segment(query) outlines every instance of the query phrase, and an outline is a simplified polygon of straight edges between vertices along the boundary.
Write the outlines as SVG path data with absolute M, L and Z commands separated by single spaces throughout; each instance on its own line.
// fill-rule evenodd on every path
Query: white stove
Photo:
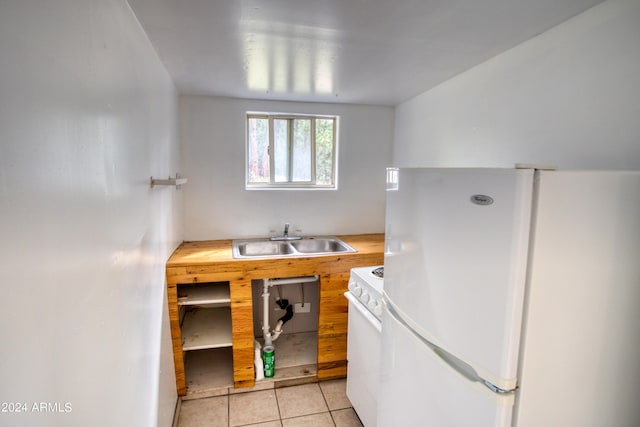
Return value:
M 383 267 L 379 266 L 352 268 L 347 290 L 344 295 L 349 300 L 348 317 L 347 356 L 348 361 L 347 370 L 347 394 L 355 410 L 365 426 L 370 427 L 377 427 L 378 376 L 380 364 L 381 338 L 381 315 L 382 311 Z
M 384 266 L 375 266 L 369 267 L 352 268 L 348 288 L 352 295 L 361 303 L 379 320 L 381 320 L 382 308 L 382 300 L 383 280 Z

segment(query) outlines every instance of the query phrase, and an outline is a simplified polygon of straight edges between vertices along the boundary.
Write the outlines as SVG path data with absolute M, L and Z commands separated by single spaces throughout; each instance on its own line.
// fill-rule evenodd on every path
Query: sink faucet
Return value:
M 288 231 L 289 233 L 289 228 L 290 224 L 285 222 L 284 227 L 284 231 L 282 236 L 276 237 L 271 237 L 270 240 L 275 241 L 282 241 L 295 240 L 299 240 L 302 238 L 299 236 L 289 236 Z

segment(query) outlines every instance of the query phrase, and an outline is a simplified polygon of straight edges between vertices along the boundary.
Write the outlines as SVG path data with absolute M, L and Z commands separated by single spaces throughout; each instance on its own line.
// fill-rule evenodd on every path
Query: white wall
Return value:
M 182 150 L 183 172 L 190 182 L 183 189 L 184 196 L 185 240 L 194 240 L 265 236 L 273 229 L 280 233 L 285 222 L 291 223 L 291 230 L 300 229 L 303 234 L 354 234 L 384 231 L 385 171 L 391 160 L 391 143 L 393 135 L 393 109 L 389 107 L 257 101 L 197 96 L 180 96 L 180 137 Z M 245 191 L 245 120 L 247 111 L 283 112 L 340 115 L 338 182 L 338 191 Z
M 177 214 L 179 192 L 168 188 L 149 189 L 150 175 L 164 177 L 177 171 L 177 95 L 173 85 L 125 0 L 12 0 L 0 2 L 0 56 L 2 60 L 0 79 L 0 260 L 1 269 L 0 328 L 0 401 L 26 403 L 26 413 L 0 413 L 0 425 L 23 426 L 170 426 L 176 399 L 172 356 L 166 315 L 164 262 L 181 239 L 181 219 Z M 33 404 L 50 403 L 45 412 L 33 412 Z
M 638 0 L 609 0 L 562 24 L 398 106 L 396 110 L 394 145 L 394 164 L 398 166 L 489 166 L 510 167 L 517 162 L 552 164 L 564 168 L 640 169 L 640 4 Z

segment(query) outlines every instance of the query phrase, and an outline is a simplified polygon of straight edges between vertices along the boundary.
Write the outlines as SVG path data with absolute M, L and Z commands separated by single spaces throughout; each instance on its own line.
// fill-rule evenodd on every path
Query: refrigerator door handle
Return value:
M 385 298 L 383 301 L 384 305 L 389 313 L 395 320 L 403 325 L 412 335 L 435 353 L 442 361 L 469 381 L 480 383 L 496 394 L 505 395 L 513 393 L 514 390 L 506 390 L 496 386 L 480 376 L 472 366 L 443 349 L 425 338 L 413 329 L 410 325 L 406 323 L 393 307 L 391 303 Z
M 432 345 L 431 349 L 448 365 L 470 381 L 475 382 L 480 382 L 493 392 L 499 394 L 508 394 L 513 392 L 513 390 L 505 390 L 491 383 L 480 376 L 471 365 L 454 356 L 440 347 Z M 428 341 L 423 338 L 423 342 Z

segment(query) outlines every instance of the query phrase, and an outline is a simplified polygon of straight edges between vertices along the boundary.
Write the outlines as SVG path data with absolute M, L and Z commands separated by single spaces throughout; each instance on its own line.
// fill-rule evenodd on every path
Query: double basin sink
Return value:
M 334 236 L 320 236 L 316 237 L 306 237 L 298 239 L 278 240 L 272 240 L 268 238 L 260 239 L 232 240 L 232 253 L 234 258 L 273 258 L 300 256 L 325 255 L 339 253 L 353 253 L 357 251 L 346 243 Z

